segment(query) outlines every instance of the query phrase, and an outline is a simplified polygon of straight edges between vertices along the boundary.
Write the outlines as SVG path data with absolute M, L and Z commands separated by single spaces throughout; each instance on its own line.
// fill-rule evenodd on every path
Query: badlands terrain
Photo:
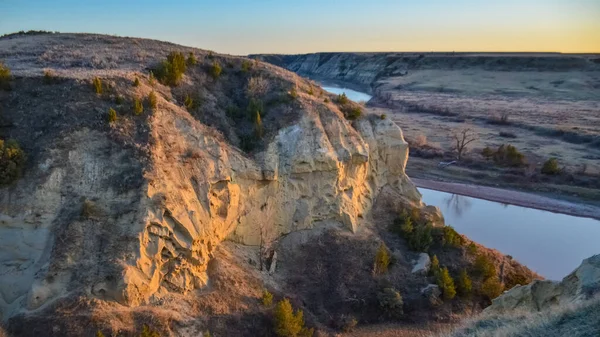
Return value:
M 347 99 L 324 92 L 317 84 L 273 64 L 152 40 L 85 34 L 13 34 L 0 38 L 0 149 L 0 334 L 19 336 L 333 336 L 340 334 L 363 336 L 420 336 L 452 330 L 464 335 L 463 319 L 483 312 L 509 322 L 503 311 L 520 307 L 528 317 L 557 303 L 573 305 L 573 313 L 593 309 L 597 302 L 586 302 L 600 290 L 598 257 L 587 260 L 562 282 L 545 281 L 513 258 L 477 244 L 446 226 L 438 209 L 423 204 L 419 192 L 406 174 L 409 146 L 395 121 Z M 585 331 L 598 331 L 592 320 Z
M 411 157 L 407 169 L 410 177 L 442 181 L 494 186 L 524 190 L 596 205 L 600 202 L 600 54 L 518 53 L 318 53 L 302 55 L 259 55 L 253 57 L 273 63 L 320 82 L 348 87 L 374 96 L 368 103 L 373 113 L 385 114 L 402 128 L 411 147 Z M 511 164 L 497 163 L 481 155 L 485 146 L 495 151 L 503 144 L 513 146 L 525 157 L 522 162 Z M 475 139 L 467 148 L 466 153 L 458 164 L 440 168 L 437 164 L 456 160 L 453 136 L 455 132 L 466 128 L 471 129 Z M 558 169 L 554 174 L 541 174 L 542 165 L 551 158 L 556 158 Z

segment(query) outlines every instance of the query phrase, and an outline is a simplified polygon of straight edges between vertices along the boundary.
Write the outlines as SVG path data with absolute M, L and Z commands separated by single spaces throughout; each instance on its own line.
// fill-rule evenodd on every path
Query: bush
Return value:
M 49 70 L 45 70 L 44 72 L 43 83 L 47 85 L 49 85 L 53 84 L 57 82 L 57 79 L 55 75 Z
M 359 107 L 354 107 L 350 109 L 349 108 L 346 112 L 345 110 L 345 117 L 349 120 L 355 120 L 359 118 L 362 114 L 362 109 Z
M 157 108 L 158 104 L 158 99 L 156 93 L 153 91 L 149 93 L 148 98 L 148 102 L 151 108 L 154 110 Z
M 6 90 L 10 90 L 11 89 L 10 85 L 10 81 L 12 77 L 10 69 L 1 62 L 0 63 L 0 89 Z
M 144 324 L 142 332 L 140 335 L 140 337 L 160 337 L 159 333 L 155 331 L 150 329 L 149 326 L 145 325 Z
M 399 235 L 405 239 L 408 240 L 413 233 L 414 229 L 412 218 L 404 209 L 400 214 L 398 218 L 395 219 L 390 230 L 395 233 Z
M 485 147 L 482 151 L 482 156 L 485 158 L 489 160 L 493 158 L 495 153 L 495 152 L 492 148 L 488 147 Z
M 494 265 L 490 258 L 489 258 L 485 255 L 482 254 L 478 256 L 477 257 L 474 264 L 475 271 L 481 276 L 485 279 L 489 278 L 493 276 L 496 276 L 496 270 Z
M 373 272 L 376 274 L 382 274 L 387 273 L 390 262 L 390 256 L 389 251 L 385 244 L 383 242 L 379 247 L 375 257 L 374 264 Z
M 556 158 L 550 158 L 544 163 L 542 168 L 541 171 L 542 174 L 551 175 L 555 175 L 559 174 L 561 170 L 560 169 L 558 165 L 558 162 Z
M 464 244 L 464 240 L 462 236 L 454 230 L 454 228 L 450 226 L 444 226 L 442 229 L 443 233 L 442 240 L 442 245 L 446 247 L 452 247 L 456 248 L 461 246 Z
M 291 88 L 288 94 L 290 98 L 295 99 L 299 96 L 298 95 L 296 87 L 292 87 L 292 90 Z
M 308 329 L 304 327 L 303 310 L 298 310 L 294 313 L 293 307 L 287 298 L 279 302 L 276 306 L 274 313 L 274 326 L 276 335 L 282 337 L 312 336 L 313 332 L 313 329 Z
M 149 72 L 148 80 L 149 84 L 153 87 L 155 86 L 156 82 L 156 77 L 154 76 L 154 72 L 152 71 Z
M 103 87 L 101 79 L 97 77 L 96 76 L 93 80 L 93 84 L 96 94 L 102 94 L 103 92 Z
M 492 276 L 485 280 L 481 286 L 481 293 L 490 300 L 491 300 L 499 296 L 503 292 L 504 288 L 498 277 L 494 276 Z
M 471 242 L 467 247 L 467 252 L 472 255 L 478 254 L 477 253 L 478 249 L 476 244 L 473 242 Z
M 264 129 L 263 131 L 263 126 L 261 118 L 259 111 L 256 111 L 254 121 L 254 129 L 255 135 L 257 139 L 261 139 L 263 137 Z
M 434 255 L 431 260 L 430 273 L 432 275 L 437 276 L 437 275 L 440 271 L 440 264 L 436 254 Z
M 468 275 L 466 270 L 465 269 L 461 270 L 461 271 L 457 280 L 457 288 L 458 294 L 464 297 L 468 296 L 471 294 L 472 290 L 472 281 Z
M 17 141 L 13 140 L 4 141 L 0 139 L 0 186 L 8 185 L 14 181 L 20 176 L 25 160 L 25 153 L 20 147 Z
M 184 101 L 184 105 L 187 110 L 189 111 L 193 110 L 196 106 L 194 99 L 188 94 L 186 94 Z
M 354 317 L 348 316 L 343 316 L 340 320 L 339 326 L 343 332 L 348 333 L 353 332 L 358 323 L 358 322 Z
M 408 243 L 410 249 L 416 251 L 427 252 L 433 241 L 432 231 L 434 227 L 429 223 L 425 224 L 421 223 L 420 212 L 418 208 L 413 208 L 410 215 L 404 210 L 394 222 L 391 227 L 390 230 L 404 238 Z
M 188 66 L 193 66 L 197 64 L 198 63 L 197 58 L 196 58 L 194 53 L 192 52 L 190 52 L 186 61 Z
M 243 60 L 241 66 L 241 71 L 245 73 L 249 72 L 251 70 L 252 66 L 252 62 L 248 60 Z
M 124 100 L 123 96 L 119 95 L 116 95 L 115 98 L 115 104 L 119 105 L 123 104 Z
M 98 330 L 95 336 L 98 337 L 105 337 L 105 335 L 101 332 L 103 331 Z
M 156 76 L 160 82 L 166 85 L 173 86 L 177 86 L 180 82 L 186 70 L 186 61 L 184 55 L 180 52 L 172 52 L 167 56 L 167 60 L 163 61 L 155 70 L 154 72 Z
M 142 102 L 137 98 L 135 98 L 134 101 L 133 107 L 133 111 L 135 115 L 140 115 L 142 114 L 144 110 Z
M 108 112 L 107 118 L 109 123 L 111 123 L 116 122 L 117 118 L 117 114 L 115 110 L 112 108 L 110 108 Z
M 385 114 L 381 114 L 380 117 L 381 120 L 383 120 L 387 119 L 387 115 Z
M 324 99 L 324 103 L 329 103 L 329 99 L 327 97 Z
M 210 72 L 211 76 L 215 79 L 219 78 L 222 72 L 222 68 L 218 62 L 216 61 L 214 61 L 211 67 Z
M 429 223 L 425 224 L 416 226 L 414 231 L 408 241 L 410 249 L 420 252 L 427 252 L 433 241 L 432 232 L 433 226 Z
M 378 292 L 377 297 L 380 307 L 389 315 L 393 317 L 401 317 L 403 314 L 403 299 L 399 291 L 394 288 L 389 287 L 382 290 L 383 291 Z
M 453 299 L 456 295 L 456 291 L 454 281 L 450 275 L 448 269 L 444 266 L 437 275 L 437 283 L 441 290 L 443 295 L 444 299 L 449 300 Z
M 343 94 L 338 95 L 336 99 L 336 102 L 341 105 L 345 105 L 345 104 L 349 103 L 349 99 L 347 97 L 345 93 L 341 93 Z
M 262 299 L 262 304 L 267 307 L 272 305 L 273 299 L 273 295 L 269 291 L 265 289 L 263 292 Z
M 314 95 L 314 89 L 312 85 L 313 84 L 309 85 L 309 89 L 308 89 L 307 93 L 312 96 Z
M 140 86 L 140 82 L 138 77 L 136 77 L 133 83 L 134 88 L 135 87 L 139 87 Z

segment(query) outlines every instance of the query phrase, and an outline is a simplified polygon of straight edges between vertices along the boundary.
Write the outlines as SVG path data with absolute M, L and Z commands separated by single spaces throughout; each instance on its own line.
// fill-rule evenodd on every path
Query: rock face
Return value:
M 411 272 L 415 274 L 427 274 L 430 268 L 431 262 L 429 255 L 426 253 L 420 253 L 418 259 L 414 264 L 413 268 Z
M 490 307 L 486 308 L 483 312 L 490 313 L 499 313 L 519 309 L 524 309 L 534 311 L 540 311 L 555 305 L 563 305 L 571 303 L 584 301 L 591 298 L 600 292 L 600 255 L 595 255 L 583 261 L 581 265 L 574 271 L 559 282 L 553 281 L 545 281 L 537 280 L 525 286 L 517 286 L 495 299 Z
M 25 144 L 31 155 L 25 175 L 14 185 L 0 189 L 0 306 L 4 320 L 18 313 L 26 313 L 73 294 L 86 295 L 131 306 L 143 304 L 167 291 L 184 292 L 206 285 L 206 268 L 216 246 L 226 239 L 249 245 L 258 245 L 290 232 L 311 228 L 315 221 L 335 220 L 353 231 L 359 227 L 382 189 L 392 190 L 410 203 L 421 206 L 420 195 L 404 172 L 409 149 L 398 126 L 393 121 L 367 117 L 350 124 L 335 105 L 301 92 L 293 108 L 299 111 L 295 120 L 277 131 L 262 149 L 250 156 L 180 106 L 170 88 L 159 85 L 130 89 L 134 71 L 145 68 L 126 58 L 133 54 L 116 48 L 112 59 L 134 68 L 121 67 L 117 64 L 100 74 L 140 96 L 155 90 L 160 93 L 159 108 L 137 119 L 123 116 L 119 125 L 108 126 L 103 118 L 109 106 L 106 100 L 82 102 L 79 118 L 63 120 L 64 113 L 57 113 L 53 126 L 66 132 L 42 133 L 28 144 L 27 135 L 36 127 L 48 130 L 45 117 L 36 118 L 28 108 L 10 105 L 7 114 L 16 123 L 10 135 Z M 62 72 L 63 80 L 70 86 L 56 95 L 53 104 L 59 106 L 71 91 L 81 90 L 85 93 L 71 99 L 77 101 L 88 95 L 88 81 L 99 73 L 92 71 L 85 62 L 74 65 L 68 60 L 48 61 L 48 51 L 59 50 L 67 56 L 127 43 L 118 38 L 98 37 L 91 39 L 70 35 L 58 36 L 35 43 L 42 65 L 18 57 L 18 50 L 9 45 L 26 45 L 31 41 L 0 40 L 0 50 L 11 50 L 6 61 L 22 79 L 11 94 L 16 102 L 27 81 L 40 81 L 41 66 L 80 67 L 76 72 Z M 269 65 L 257 65 L 261 70 L 287 85 L 305 85 L 299 77 Z M 160 56 L 147 55 L 147 63 L 160 60 Z M 221 62 L 240 63 L 240 59 L 229 58 Z M 206 105 L 217 99 L 207 94 Z

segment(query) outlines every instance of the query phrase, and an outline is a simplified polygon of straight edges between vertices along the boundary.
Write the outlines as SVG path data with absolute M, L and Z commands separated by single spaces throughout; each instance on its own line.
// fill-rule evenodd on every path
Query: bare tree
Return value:
M 452 132 L 453 149 L 457 154 L 457 160 L 460 161 L 468 148 L 469 144 L 477 140 L 478 138 L 477 134 L 472 128 L 468 127 L 457 129 Z
M 247 89 L 247 95 L 252 98 L 258 98 L 264 95 L 268 91 L 269 87 L 269 83 L 265 78 L 261 77 L 252 77 L 248 80 Z

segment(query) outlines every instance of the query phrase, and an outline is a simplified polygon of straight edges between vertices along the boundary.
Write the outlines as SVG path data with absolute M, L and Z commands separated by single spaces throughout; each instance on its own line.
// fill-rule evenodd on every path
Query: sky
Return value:
M 395 0 L 228 0 L 212 1 L 104 0 L 100 1 L 50 0 L 0 0 L 0 35 L 21 30 L 45 30 L 65 32 L 83 32 L 152 38 L 231 54 L 242 55 L 257 53 L 284 53 L 288 54 L 340 51 L 495 51 L 572 52 L 579 53 L 600 52 L 600 0 L 423 0 L 417 1 Z

